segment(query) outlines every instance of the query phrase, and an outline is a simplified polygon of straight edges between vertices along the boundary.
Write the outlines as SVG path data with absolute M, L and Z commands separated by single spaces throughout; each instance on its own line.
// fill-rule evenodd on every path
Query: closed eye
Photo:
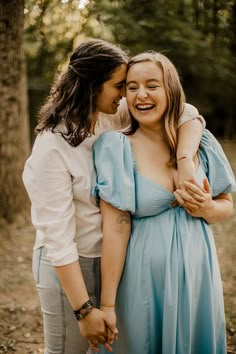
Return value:
M 133 91 L 137 89 L 137 87 L 135 86 L 130 86 L 126 88 L 129 89 L 127 90 Z
M 117 82 L 119 83 L 115 84 L 115 87 L 119 89 L 123 88 L 123 87 L 125 83 L 124 81 L 120 81 L 122 82 Z

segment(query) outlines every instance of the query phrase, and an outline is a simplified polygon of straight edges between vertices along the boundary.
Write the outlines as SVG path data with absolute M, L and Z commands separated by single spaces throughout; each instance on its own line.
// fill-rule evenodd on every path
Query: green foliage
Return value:
M 80 9 L 78 0 L 71 1 L 47 0 L 26 0 L 25 15 L 25 50 L 27 58 L 29 62 L 29 71 L 30 77 L 36 75 L 47 82 L 53 78 L 55 71 L 55 67 L 65 61 L 69 52 L 72 50 L 74 40 L 82 31 L 83 24 L 85 23 L 88 12 L 87 9 Z
M 236 80 L 235 66 L 235 48 L 236 6 L 235 1 L 229 0 L 224 1 L 216 0 L 207 0 L 203 1 L 197 0 L 144 0 L 138 1 L 132 0 L 109 1 L 105 0 L 93 0 L 90 13 L 90 21 L 93 25 L 96 21 L 96 29 L 89 28 L 89 32 L 120 44 L 129 49 L 132 54 L 151 49 L 163 52 L 173 61 L 180 73 L 188 101 L 196 105 L 207 119 L 208 127 L 218 135 L 230 133 L 230 137 L 236 136 L 236 125 L 232 116 L 233 112 Z M 86 28 L 91 24 L 87 21 Z
M 26 0 L 25 23 L 25 46 L 28 63 L 30 89 L 38 92 L 41 100 L 42 92 L 48 91 L 56 70 L 61 70 L 63 65 L 72 49 L 83 36 L 88 36 L 102 38 L 119 44 L 124 48 L 129 50 L 131 55 L 150 49 L 161 51 L 169 57 L 175 64 L 180 74 L 188 101 L 196 105 L 207 120 L 208 126 L 216 135 L 227 134 L 231 137 L 236 136 L 236 125 L 234 117 L 235 102 L 234 101 L 236 80 L 235 63 L 236 39 L 235 35 L 236 23 L 236 0 L 230 0 L 119 0 L 90 0 L 82 10 L 80 0 Z
M 61 72 L 64 64 L 67 60 L 69 55 L 73 48 L 76 40 L 82 33 L 83 26 L 86 21 L 88 14 L 87 8 L 81 8 L 80 1 L 76 0 L 25 0 L 25 17 L 24 21 L 25 25 L 25 50 L 28 68 L 29 94 L 30 98 L 29 105 L 31 120 L 31 132 L 36 124 L 36 119 L 38 110 L 45 96 L 47 96 L 56 73 Z

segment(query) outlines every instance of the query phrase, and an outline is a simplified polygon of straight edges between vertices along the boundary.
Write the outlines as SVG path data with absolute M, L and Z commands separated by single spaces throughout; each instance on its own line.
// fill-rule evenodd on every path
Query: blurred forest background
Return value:
M 236 81 L 236 0 L 63 0 L 0 0 L 0 63 L 1 67 L 0 90 L 0 157 L 3 162 L 0 172 L 0 183 L 5 185 L 2 190 L 0 203 L 9 206 L 0 212 L 0 216 L 12 221 L 25 203 L 22 197 L 13 196 L 12 192 L 21 190 L 21 177 L 22 167 L 33 140 L 33 130 L 36 124 L 39 107 L 49 91 L 56 74 L 60 74 L 72 51 L 79 43 L 89 37 L 102 38 L 119 44 L 132 55 L 144 50 L 151 49 L 164 52 L 175 64 L 180 74 L 188 102 L 194 104 L 207 121 L 207 127 L 219 138 L 236 139 L 235 99 Z
M 74 48 L 89 37 L 105 39 L 118 44 L 132 55 L 144 50 L 151 49 L 162 52 L 170 58 L 178 69 L 186 95 L 187 102 L 194 104 L 206 120 L 207 126 L 222 143 L 235 173 L 236 167 L 236 0 L 0 0 L 0 186 L 0 258 L 1 268 L 0 289 L 1 293 L 0 308 L 0 353 L 43 353 L 42 321 L 31 273 L 31 252 L 34 240 L 34 230 L 30 224 L 29 215 L 29 202 L 21 180 L 24 163 L 30 152 L 34 138 L 33 130 L 37 122 L 37 115 L 42 102 L 48 94 L 54 78 L 62 72 Z M 217 248 L 221 267 L 225 296 L 228 344 L 228 353 L 236 353 L 236 273 L 235 260 L 236 244 L 235 240 L 236 214 L 226 221 L 215 226 Z
M 172 60 L 179 70 L 188 101 L 196 105 L 207 120 L 207 125 L 212 132 L 218 136 L 230 138 L 236 137 L 236 125 L 235 114 L 236 102 L 235 98 L 236 84 L 236 3 L 232 0 L 112 0 L 83 1 L 73 0 L 32 0 L 26 0 L 25 7 L 25 48 L 28 71 L 31 120 L 34 125 L 34 118 L 43 95 L 47 93 L 54 76 L 56 69 L 60 71 L 71 50 L 86 36 L 103 38 L 116 43 L 129 50 L 131 54 L 150 49 L 164 52 Z

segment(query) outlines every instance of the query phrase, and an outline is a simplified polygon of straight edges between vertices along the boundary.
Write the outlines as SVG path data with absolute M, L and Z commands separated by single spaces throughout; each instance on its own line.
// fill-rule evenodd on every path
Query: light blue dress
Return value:
M 186 213 L 182 207 L 172 208 L 171 204 L 174 199 L 174 195 L 164 188 L 141 175 L 137 170 L 134 156 L 130 142 L 126 136 L 119 132 L 109 132 L 103 134 L 94 145 L 94 158 L 97 175 L 97 183 L 93 191 L 94 195 L 103 199 L 121 210 L 129 210 L 132 215 L 132 231 L 128 247 L 126 261 L 118 291 L 116 311 L 118 319 L 119 340 L 114 344 L 114 353 L 118 354 L 226 354 L 226 335 L 222 285 L 214 240 L 211 228 L 202 218 L 195 218 Z M 199 153 L 200 164 L 197 170 L 197 178 L 200 184 L 206 175 L 211 185 L 213 197 L 223 193 L 228 193 L 236 190 L 235 183 L 235 178 L 223 151 L 219 144 L 210 132 L 206 130 L 202 138 Z M 99 353 L 106 353 L 102 346 Z

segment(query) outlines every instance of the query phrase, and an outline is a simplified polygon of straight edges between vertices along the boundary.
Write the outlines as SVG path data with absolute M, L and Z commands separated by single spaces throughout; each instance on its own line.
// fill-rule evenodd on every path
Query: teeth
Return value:
M 150 104 L 146 104 L 144 105 L 136 105 L 137 109 L 146 110 L 144 109 L 149 109 L 154 107 L 155 106 Z

